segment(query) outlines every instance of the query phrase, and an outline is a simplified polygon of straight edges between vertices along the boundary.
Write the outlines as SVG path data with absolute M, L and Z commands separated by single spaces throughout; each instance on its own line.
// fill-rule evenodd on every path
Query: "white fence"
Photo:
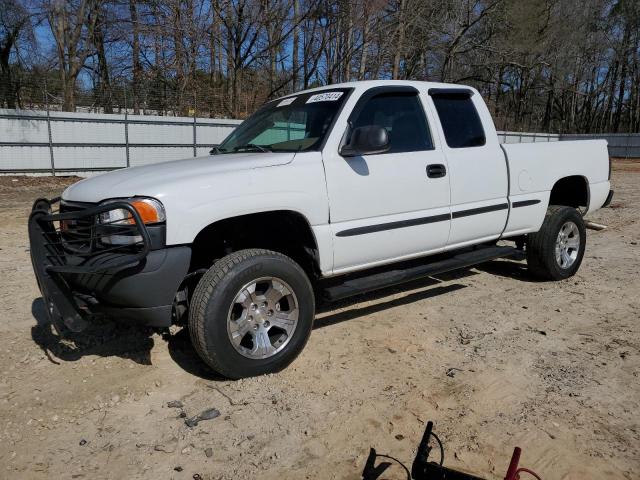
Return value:
M 500 139 L 502 143 L 522 143 L 539 142 L 562 141 L 600 139 L 608 141 L 608 150 L 610 157 L 623 158 L 640 158 L 640 133 L 599 134 L 556 134 L 536 133 L 514 132 L 498 132 Z
M 573 140 L 598 139 L 605 139 L 608 143 L 608 149 L 610 157 L 621 158 L 640 158 L 640 133 L 623 133 L 621 134 L 563 134 L 560 139 L 564 141 Z
M 103 171 L 207 154 L 213 145 L 221 142 L 242 121 L 203 118 L 80 113 L 10 110 L 0 108 L 0 174 L 16 173 L 85 174 L 90 172 Z M 581 138 L 603 138 L 609 140 L 611 156 L 640 157 L 640 134 L 598 135 L 564 135 L 522 132 L 498 132 L 501 143 L 551 142 Z
M 0 172 L 5 173 L 45 172 L 56 173 L 103 171 L 207 154 L 213 144 L 219 144 L 241 121 L 201 118 L 79 113 L 34 111 L 23 111 L 0 109 Z

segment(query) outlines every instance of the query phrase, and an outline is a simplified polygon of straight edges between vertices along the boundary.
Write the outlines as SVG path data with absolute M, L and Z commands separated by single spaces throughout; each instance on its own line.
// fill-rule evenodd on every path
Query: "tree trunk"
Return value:
M 622 47 L 623 51 L 621 61 L 622 66 L 621 70 L 619 87 L 618 90 L 616 110 L 613 122 L 613 132 L 618 133 L 619 131 L 624 101 L 627 77 L 628 59 L 628 48 L 631 34 L 628 22 L 623 36 Z
M 61 79 L 63 91 L 63 98 L 62 111 L 69 112 L 75 111 L 75 82 L 68 81 L 66 73 L 61 73 Z M 63 69 L 60 70 L 63 72 Z
M 187 76 L 185 70 L 185 51 L 183 42 L 184 38 L 184 34 L 182 26 L 183 22 L 182 20 L 181 1 L 176 1 L 173 11 L 173 43 L 175 58 L 174 57 L 175 83 L 175 102 L 176 108 L 173 114 L 184 115 L 184 91 L 185 81 Z
M 216 70 L 216 40 L 219 34 L 219 28 L 217 12 L 217 8 L 214 4 L 211 10 L 211 22 L 209 36 L 209 80 L 211 85 L 213 86 L 215 82 Z M 216 3 L 212 0 L 212 3 Z
M 358 80 L 364 80 L 366 75 L 367 67 L 367 59 L 369 47 L 370 38 L 369 37 L 370 33 L 369 14 L 368 2 L 366 0 L 363 4 L 363 16 L 362 39 L 362 45 L 361 50 Z
M 344 81 L 349 82 L 351 81 L 351 69 L 353 54 L 352 55 L 353 43 L 353 29 L 354 31 L 353 12 L 349 1 L 346 4 L 347 26 L 345 51 L 345 55 L 343 55 L 344 73 Z
M 545 132 L 550 132 L 551 128 L 552 109 L 553 105 L 554 97 L 554 92 L 553 77 L 551 77 L 549 86 L 547 94 L 547 98 L 545 106 L 545 113 L 544 113 L 542 129 Z
M 216 98 L 215 91 L 218 80 L 219 73 L 216 65 L 217 61 L 218 49 L 217 43 L 220 37 L 219 6 L 219 0 L 212 0 L 211 17 L 211 22 L 209 36 L 209 59 L 210 63 L 209 70 L 209 115 L 211 118 L 215 118 L 216 110 Z
M 269 64 L 269 91 L 273 92 L 276 83 L 277 67 L 278 43 L 276 39 L 278 23 L 276 18 L 277 14 L 269 8 L 270 3 L 274 4 L 268 0 L 264 0 L 263 8 L 266 21 L 267 44 Z
M 132 30 L 132 88 L 133 92 L 132 99 L 134 114 L 138 115 L 140 112 L 140 88 L 142 80 L 142 68 L 140 58 L 140 27 L 138 19 L 137 6 L 137 0 L 129 0 L 129 7 Z
M 231 27 L 233 19 L 231 2 L 227 1 L 225 4 L 225 15 L 227 23 L 226 36 L 226 54 L 227 58 L 226 65 L 227 83 L 226 81 L 227 93 L 228 109 L 235 118 L 236 111 L 236 100 L 234 96 L 234 90 L 232 83 L 235 83 L 235 74 L 234 55 L 235 49 L 233 33 Z
M 75 85 L 80 71 L 84 68 L 86 60 L 91 51 L 90 47 L 94 34 L 99 5 L 98 0 L 81 0 L 73 12 L 67 10 L 68 6 L 65 2 L 54 3 L 48 14 L 48 19 L 56 45 L 63 96 L 63 111 L 75 111 Z
M 111 100 L 111 87 L 109 71 L 109 66 L 106 55 L 104 43 L 104 17 L 103 12 L 99 12 L 95 28 L 93 40 L 95 47 L 98 61 L 99 79 L 99 87 L 100 103 L 105 113 L 109 114 L 113 113 L 113 108 Z
M 15 42 L 16 36 L 12 34 L 8 36 L 0 51 L 0 85 L 4 86 L 0 90 L 2 97 L 0 97 L 0 105 L 6 105 L 10 109 L 16 109 L 17 97 L 10 64 L 9 61 L 11 51 Z
M 636 31 L 636 37 L 633 49 L 633 65 L 632 86 L 632 93 L 629 102 L 631 107 L 629 110 L 629 132 L 640 132 L 640 63 L 638 54 L 640 51 L 640 32 Z
M 619 64 L 618 60 L 616 60 L 613 68 L 613 72 L 610 76 L 610 86 L 606 109 L 605 112 L 606 123 L 603 126 L 603 128 L 610 128 L 612 122 L 613 114 L 613 107 L 615 94 L 616 80 L 617 82 Z
M 300 28 L 299 23 L 300 19 L 299 14 L 299 0 L 293 0 L 293 20 L 294 24 L 293 31 L 293 38 L 292 61 L 292 90 L 297 92 L 299 72 L 298 74 L 299 66 L 299 30 Z
M 400 66 L 404 49 L 405 31 L 406 26 L 405 23 L 405 16 L 406 0 L 400 0 L 398 15 L 397 40 L 393 63 L 392 78 L 395 79 L 400 79 Z

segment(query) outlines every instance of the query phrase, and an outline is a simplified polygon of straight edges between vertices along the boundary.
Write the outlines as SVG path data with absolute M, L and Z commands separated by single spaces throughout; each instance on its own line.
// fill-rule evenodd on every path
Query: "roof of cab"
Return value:
M 280 98 L 292 97 L 291 96 L 340 88 L 352 88 L 358 91 L 368 90 L 370 88 L 384 86 L 411 86 L 421 91 L 426 91 L 431 88 L 449 88 L 470 89 L 476 91 L 471 87 L 466 85 L 446 83 L 421 81 L 399 80 L 364 80 L 327 85 L 323 86 L 296 92 L 286 95 Z

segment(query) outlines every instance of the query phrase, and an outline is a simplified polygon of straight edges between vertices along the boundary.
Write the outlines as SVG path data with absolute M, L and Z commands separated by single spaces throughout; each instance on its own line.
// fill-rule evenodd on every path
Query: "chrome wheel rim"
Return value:
M 252 359 L 263 359 L 271 357 L 284 349 L 291 339 L 297 326 L 299 314 L 299 306 L 297 298 L 293 290 L 286 282 L 276 277 L 263 277 L 252 281 L 243 286 L 236 295 L 230 307 L 227 319 L 227 329 L 229 338 L 235 350 L 245 357 Z
M 580 247 L 580 233 L 576 224 L 571 221 L 567 221 L 560 229 L 557 238 L 555 248 L 555 253 L 556 261 L 560 268 L 567 269 L 571 267 L 576 261 Z

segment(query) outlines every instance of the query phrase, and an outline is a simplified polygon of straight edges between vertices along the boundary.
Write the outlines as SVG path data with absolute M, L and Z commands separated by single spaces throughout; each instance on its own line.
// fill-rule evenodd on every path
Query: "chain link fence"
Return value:
M 128 81 L 114 81 L 110 83 L 75 88 L 71 91 L 66 91 L 55 72 L 42 72 L 19 72 L 8 79 L 4 78 L 0 85 L 0 108 L 24 110 L 34 110 L 65 111 L 79 113 L 92 113 L 142 115 L 183 117 L 226 118 L 245 118 L 267 99 L 268 91 L 257 89 L 237 88 L 234 95 L 231 90 L 233 85 L 200 72 L 195 78 L 186 79 L 146 76 L 144 80 L 135 84 Z M 246 85 L 254 85 L 251 74 L 245 74 L 244 81 Z

